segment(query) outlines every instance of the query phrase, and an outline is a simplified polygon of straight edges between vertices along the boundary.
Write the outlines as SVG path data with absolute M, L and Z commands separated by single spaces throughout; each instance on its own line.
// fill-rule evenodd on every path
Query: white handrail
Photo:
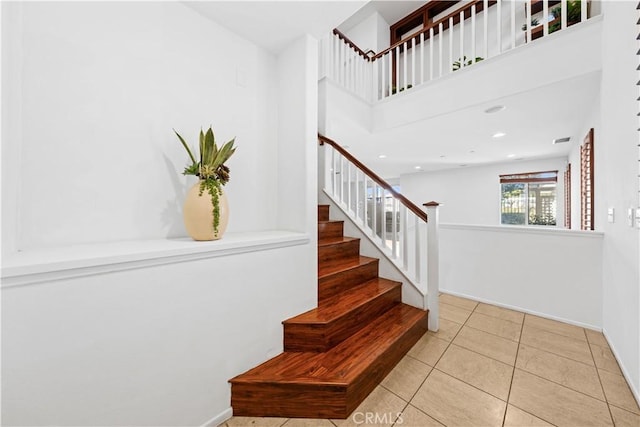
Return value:
M 327 76 L 351 92 L 370 102 L 381 100 L 445 75 L 529 43 L 534 40 L 577 23 L 567 21 L 569 13 L 567 0 L 561 0 L 559 5 L 550 6 L 549 0 L 541 0 L 542 7 L 534 0 L 476 0 L 458 9 L 452 14 L 373 57 L 367 56 L 337 34 L 332 34 L 324 40 L 320 50 L 322 77 Z M 579 6 L 580 22 L 586 21 L 593 8 L 589 8 L 588 1 L 580 1 Z M 532 2 L 537 4 L 537 12 L 533 13 Z M 532 22 L 538 22 L 533 29 Z M 570 15 L 575 17 L 575 11 Z

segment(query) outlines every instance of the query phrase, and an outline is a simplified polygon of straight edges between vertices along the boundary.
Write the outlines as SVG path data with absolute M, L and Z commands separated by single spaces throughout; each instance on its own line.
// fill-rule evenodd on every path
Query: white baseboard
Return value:
M 614 346 L 612 346 L 610 340 L 608 339 L 606 330 L 603 329 L 603 334 L 615 358 L 630 389 L 632 394 L 639 406 L 640 404 L 640 390 L 636 389 L 634 384 L 631 380 L 631 377 L 625 367 L 620 361 L 621 360 Z
M 216 427 L 223 423 L 231 418 L 233 414 L 232 409 L 230 406 L 229 408 L 202 424 L 201 427 Z

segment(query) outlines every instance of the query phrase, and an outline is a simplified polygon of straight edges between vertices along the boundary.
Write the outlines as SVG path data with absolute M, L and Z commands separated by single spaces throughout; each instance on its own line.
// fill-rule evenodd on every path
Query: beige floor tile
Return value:
M 586 340 L 582 340 L 557 334 L 525 324 L 523 330 L 520 342 L 523 344 L 547 351 L 588 364 L 594 364 L 590 349 Z
M 373 427 L 376 426 L 391 426 L 407 404 L 399 397 L 382 387 L 378 386 L 372 392 L 356 409 L 350 416 L 343 420 L 331 420 L 337 427 L 345 427 L 360 426 L 364 425 Z
M 487 315 L 510 321 L 517 323 L 522 324 L 524 317 L 524 313 L 519 312 L 512 310 L 499 307 L 482 303 L 479 303 L 475 310 L 476 312 Z
M 516 342 L 482 331 L 465 326 L 456 337 L 453 343 L 465 348 L 513 366 L 515 362 L 518 345 Z
M 330 420 L 326 419 L 312 419 L 294 418 L 289 420 L 281 427 L 334 427 L 334 424 Z
M 597 368 L 612 373 L 619 375 L 622 375 L 622 373 L 617 362 L 617 361 L 608 346 L 604 347 L 597 345 L 591 345 L 591 349 L 595 364 Z
M 612 426 L 612 421 L 606 403 L 539 377 L 533 375 L 516 368 L 510 395 L 509 402 L 527 412 L 556 425 L 583 427 L 592 426 Z
M 428 334 L 447 341 L 451 341 L 455 336 L 458 332 L 462 326 L 462 324 L 445 319 L 441 318 L 439 321 L 439 328 L 438 332 L 429 331 Z
M 465 309 L 470 310 L 474 310 L 478 303 L 475 301 L 447 294 L 440 294 L 440 303 L 444 303 L 456 306 Z
M 513 366 L 508 365 L 498 361 L 456 345 L 452 344 L 447 350 L 436 366 L 436 368 L 450 375 L 497 397 L 503 400 L 507 401 L 513 370 Z
M 465 383 L 437 370 L 433 370 L 412 401 L 412 404 L 432 417 L 447 426 L 501 426 L 506 403 Z
M 283 425 L 289 419 L 285 418 L 265 417 L 264 418 L 256 417 L 233 417 L 226 422 L 228 427 L 279 427 Z
M 409 350 L 408 355 L 417 359 L 431 366 L 435 366 L 438 360 L 442 355 L 450 343 L 429 334 L 424 334 L 413 347 Z
M 472 313 L 472 311 L 458 307 L 457 306 L 444 303 L 441 303 L 439 307 L 439 315 L 441 319 L 444 319 L 461 324 L 464 324 Z
M 439 427 L 444 426 L 436 420 L 426 414 L 418 409 L 411 405 L 408 405 L 404 410 L 401 415 L 396 422 L 396 427 Z
M 604 396 L 596 368 L 576 361 L 525 345 L 521 345 L 517 356 L 516 367 L 546 379 L 560 384 L 593 397 L 604 401 Z
M 474 312 L 467 321 L 466 325 L 477 329 L 515 341 L 519 341 L 521 330 L 521 324 L 486 315 L 480 313 Z
M 605 395 L 609 404 L 613 405 L 640 415 L 640 410 L 624 378 L 624 377 L 601 370 L 599 370 L 600 380 L 601 380 Z
M 609 345 L 607 341 L 602 332 L 600 332 L 585 328 L 585 332 L 588 340 L 590 344 L 609 348 Z
M 507 410 L 505 418 L 504 427 L 553 427 L 553 425 L 548 423 L 545 421 L 514 406 L 509 404 L 507 406 Z
M 610 408 L 613 418 L 616 427 L 636 427 L 640 426 L 640 415 L 634 414 L 628 411 L 618 408 L 614 406 L 610 406 Z
M 526 313 L 524 324 L 531 326 L 561 335 L 578 339 L 585 341 L 587 340 L 584 328 L 553 320 L 544 318 Z
M 408 402 L 410 400 L 431 371 L 432 367 L 418 360 L 406 355 L 384 379 L 381 384 L 383 386 Z

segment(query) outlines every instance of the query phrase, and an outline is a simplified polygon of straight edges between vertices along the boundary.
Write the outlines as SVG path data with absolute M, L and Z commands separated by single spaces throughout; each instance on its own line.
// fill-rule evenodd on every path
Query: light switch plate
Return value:
M 607 213 L 607 221 L 610 223 L 614 223 L 615 219 L 614 212 L 615 214 L 615 212 L 614 208 L 608 208 Z
M 638 228 L 640 228 L 640 208 L 638 208 L 635 210 L 635 214 L 636 226 Z

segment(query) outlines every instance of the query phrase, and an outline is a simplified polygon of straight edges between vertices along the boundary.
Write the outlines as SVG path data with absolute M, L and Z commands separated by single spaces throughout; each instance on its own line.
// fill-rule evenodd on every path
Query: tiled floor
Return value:
M 602 333 L 518 312 L 443 294 L 441 298 L 440 329 L 437 333 L 428 332 L 347 420 L 326 420 L 234 417 L 221 426 L 227 427 L 244 426 L 276 427 L 389 426 L 421 427 L 434 426 L 603 426 L 640 427 L 640 412 Z

